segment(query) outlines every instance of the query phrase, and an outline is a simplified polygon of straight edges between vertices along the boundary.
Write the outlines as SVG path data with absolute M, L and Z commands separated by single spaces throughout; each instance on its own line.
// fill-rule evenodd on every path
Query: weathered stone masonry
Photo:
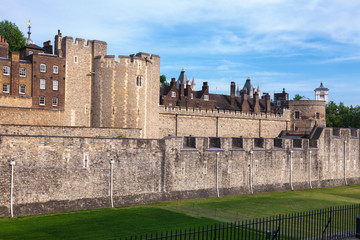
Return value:
M 161 139 L 106 139 L 86 137 L 64 137 L 9 135 L 0 135 L 0 192 L 0 216 L 10 216 L 10 188 L 11 168 L 9 164 L 11 160 L 15 160 L 13 207 L 15 216 L 60 211 L 106 207 L 110 207 L 110 159 L 114 159 L 114 205 L 117 206 L 168 200 L 210 197 L 217 196 L 216 181 L 216 156 L 218 151 L 218 166 L 219 192 L 220 196 L 236 194 L 246 194 L 251 192 L 251 185 L 254 193 L 268 191 L 298 189 L 334 186 L 360 182 L 359 130 L 323 128 L 317 130 L 311 139 L 224 138 L 210 138 L 172 137 Z

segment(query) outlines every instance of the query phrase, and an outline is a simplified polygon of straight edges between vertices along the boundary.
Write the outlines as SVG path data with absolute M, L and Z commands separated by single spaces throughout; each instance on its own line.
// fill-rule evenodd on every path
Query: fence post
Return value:
M 360 239 L 360 216 L 357 216 L 356 221 L 356 237 Z

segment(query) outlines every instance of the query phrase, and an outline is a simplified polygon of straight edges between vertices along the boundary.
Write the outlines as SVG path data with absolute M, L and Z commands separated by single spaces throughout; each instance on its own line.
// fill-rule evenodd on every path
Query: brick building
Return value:
M 1 38 L 0 51 L 0 67 L 2 70 L 0 77 L 1 90 L 0 97 L 0 105 L 6 107 L 22 107 L 58 110 L 63 110 L 65 105 L 65 59 L 55 55 L 52 52 L 52 47 L 49 41 L 44 43 L 44 47 L 39 47 L 30 40 L 30 31 L 26 46 L 21 49 L 19 53 L 13 52 L 11 58 L 7 57 L 8 45 L 5 40 Z

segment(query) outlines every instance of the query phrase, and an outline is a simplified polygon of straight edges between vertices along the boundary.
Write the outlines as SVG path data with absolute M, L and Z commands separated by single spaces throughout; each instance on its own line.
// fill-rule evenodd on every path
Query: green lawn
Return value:
M 0 218 L 0 239 L 118 239 L 125 236 L 178 229 L 202 226 L 217 223 L 221 221 L 233 221 L 281 214 L 355 203 L 360 203 L 360 185 L 342 187 L 297 191 L 292 191 L 251 195 L 233 196 L 229 197 L 182 201 L 159 203 L 138 206 L 109 209 L 92 210 L 33 216 L 11 218 Z

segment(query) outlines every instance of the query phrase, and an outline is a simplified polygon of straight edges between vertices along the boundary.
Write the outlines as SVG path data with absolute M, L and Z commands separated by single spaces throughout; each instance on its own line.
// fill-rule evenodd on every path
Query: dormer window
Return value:
M 176 92 L 174 91 L 171 92 L 171 97 L 174 98 L 176 98 Z
M 209 95 L 204 95 L 204 101 L 209 101 Z
M 46 65 L 44 64 L 40 64 L 40 72 L 46 72 Z

